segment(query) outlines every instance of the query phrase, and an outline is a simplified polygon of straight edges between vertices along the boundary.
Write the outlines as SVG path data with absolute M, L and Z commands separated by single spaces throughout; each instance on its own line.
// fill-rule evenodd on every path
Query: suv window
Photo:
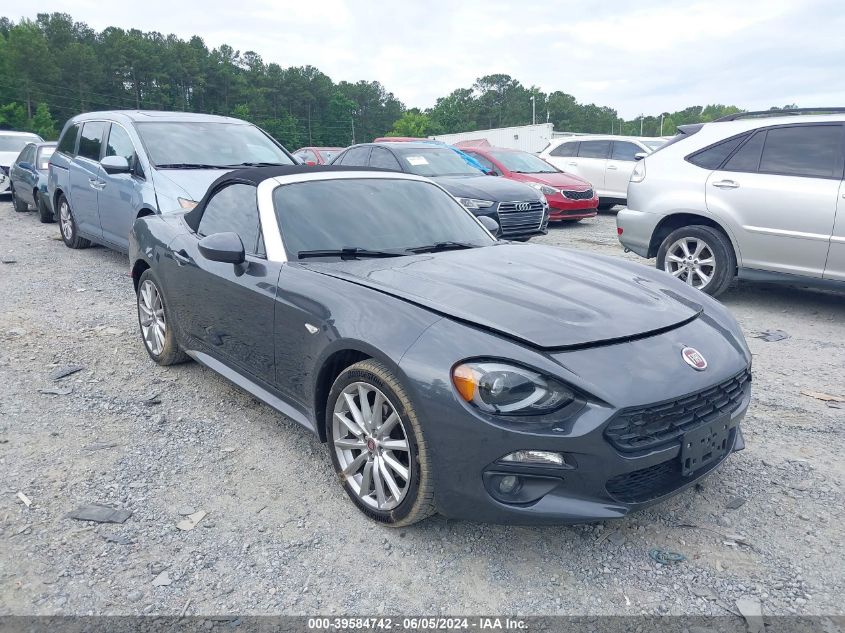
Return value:
M 130 166 L 134 166 L 136 155 L 134 146 L 128 134 L 123 128 L 112 123 L 105 154 L 107 156 L 120 156 L 126 158 Z
M 611 143 L 610 141 L 581 141 L 578 153 L 578 157 L 593 158 L 606 159 L 609 154 Z
M 614 141 L 611 156 L 612 160 L 627 161 L 636 161 L 635 154 L 646 152 L 634 143 L 623 141 Z
M 754 173 L 758 171 L 761 153 L 766 137 L 766 131 L 758 131 L 754 136 L 741 146 L 725 164 L 723 169 L 728 171 L 749 172 Z
M 579 141 L 569 142 L 562 143 L 549 152 L 551 156 L 562 157 L 578 156 L 578 151 Z
M 367 166 L 367 161 L 370 150 L 370 146 L 365 146 L 363 147 L 357 147 L 349 149 L 343 156 L 341 161 L 339 163 L 346 166 Z
M 72 155 L 74 154 L 77 138 L 79 131 L 79 124 L 74 124 L 65 131 L 58 144 L 57 151 Z
M 373 147 L 369 162 L 370 166 L 374 167 L 387 169 L 397 171 L 402 171 L 402 168 L 396 158 L 387 150 L 383 148 Z
M 687 157 L 687 160 L 693 164 L 705 169 L 714 170 L 719 168 L 725 160 L 748 136 L 748 134 L 744 134 L 739 136 L 727 139 L 708 148 L 702 150 Z
M 103 134 L 108 123 L 97 121 L 85 122 L 83 125 L 79 143 L 78 155 L 92 160 L 99 161 Z
M 235 232 L 240 236 L 247 253 L 262 257 L 266 256 L 261 235 L 259 212 L 257 205 L 257 192 L 255 186 L 245 184 L 235 183 L 217 191 L 207 204 L 199 224 L 198 233 L 202 236 L 223 232 Z
M 826 178 L 835 177 L 839 178 L 842 174 L 840 156 L 842 145 L 841 126 L 821 125 L 806 125 L 800 126 L 768 129 L 759 168 L 760 172 L 798 176 L 822 177 Z

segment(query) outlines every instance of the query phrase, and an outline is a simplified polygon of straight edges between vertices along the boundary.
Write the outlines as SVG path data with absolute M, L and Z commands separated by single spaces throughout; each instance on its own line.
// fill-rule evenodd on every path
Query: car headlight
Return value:
M 573 401 L 576 397 L 572 390 L 556 380 L 520 366 L 492 361 L 474 361 L 460 364 L 454 367 L 452 374 L 452 381 L 460 396 L 468 403 L 487 413 L 503 415 L 533 415 L 547 413 L 560 408 Z
M 488 208 L 494 205 L 495 202 L 486 200 L 466 198 L 458 198 L 459 202 L 467 209 L 481 209 Z
M 198 202 L 196 201 L 179 197 L 177 200 L 180 206 L 185 209 L 192 209 L 197 206 Z
M 634 183 L 638 183 L 643 181 L 646 175 L 646 166 L 644 160 L 640 160 L 635 166 L 630 178 L 630 182 Z
M 528 182 L 524 183 L 531 187 L 539 191 L 544 195 L 554 195 L 559 193 L 559 190 L 544 184 L 535 182 Z

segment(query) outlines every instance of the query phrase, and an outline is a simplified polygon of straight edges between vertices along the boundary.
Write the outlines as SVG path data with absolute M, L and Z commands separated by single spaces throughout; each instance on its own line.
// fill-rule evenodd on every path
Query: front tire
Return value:
M 389 369 L 376 360 L 366 360 L 348 367 L 336 379 L 330 391 L 326 409 L 326 425 L 329 448 L 333 465 L 347 494 L 364 514 L 373 520 L 391 527 L 402 527 L 422 520 L 435 512 L 433 475 L 427 445 L 414 407 L 406 391 Z
M 690 225 L 675 230 L 664 239 L 658 251 L 656 267 L 665 271 L 691 286 L 714 297 L 719 296 L 729 287 L 736 273 L 736 260 L 732 245 L 726 236 L 718 230 L 705 225 Z
M 79 234 L 77 225 L 69 204 L 65 196 L 63 194 L 58 197 L 58 203 L 60 227 L 62 238 L 66 246 L 73 249 L 80 249 L 89 247 L 91 243 L 88 239 L 82 238 Z
M 189 359 L 177 342 L 170 312 L 165 303 L 160 288 L 160 284 L 150 269 L 146 269 L 139 279 L 136 301 L 138 310 L 139 325 L 143 342 L 146 350 L 153 361 L 160 365 L 165 366 L 184 362 Z
M 13 186 L 10 185 L 10 189 L 12 196 L 12 201 L 15 212 L 24 212 L 28 211 L 28 204 L 20 199 L 17 194 Z

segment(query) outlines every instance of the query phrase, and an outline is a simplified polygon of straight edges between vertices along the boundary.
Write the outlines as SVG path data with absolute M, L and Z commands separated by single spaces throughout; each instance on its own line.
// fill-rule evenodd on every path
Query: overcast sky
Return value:
M 471 86 L 477 77 L 498 72 L 510 74 L 527 86 L 536 85 L 545 91 L 564 90 L 581 101 L 611 106 L 626 118 L 707 103 L 725 103 L 751 109 L 793 103 L 805 106 L 845 105 L 845 12 L 836 0 L 713 0 L 698 2 L 639 0 L 634 2 L 458 0 L 313 0 L 178 1 L 146 0 L 140 4 L 97 0 L 34 0 L 0 9 L 1 13 L 18 20 L 14 12 L 26 8 L 28 18 L 39 12 L 63 11 L 99 30 L 109 25 L 178 34 L 183 39 L 198 33 L 210 48 L 226 43 L 241 51 L 255 50 L 265 61 L 287 66 L 312 64 L 336 81 L 378 80 L 407 105 L 425 108 L 456 88 Z

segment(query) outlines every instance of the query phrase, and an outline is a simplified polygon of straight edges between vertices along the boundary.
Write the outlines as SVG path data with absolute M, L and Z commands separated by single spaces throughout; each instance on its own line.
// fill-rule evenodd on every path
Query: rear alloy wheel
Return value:
M 67 199 L 64 195 L 60 195 L 58 199 L 59 219 L 62 238 L 64 242 L 69 248 L 76 249 L 87 248 L 92 243 L 88 240 L 79 236 L 77 226 Z
M 16 212 L 24 212 L 28 211 L 28 204 L 20 199 L 17 194 L 14 188 L 10 186 L 10 190 L 12 195 L 12 201 L 14 208 Z
M 693 225 L 675 230 L 664 239 L 658 252 L 657 266 L 688 285 L 716 297 L 726 290 L 735 276 L 736 262 L 731 244 L 722 233 L 708 226 Z
M 173 328 L 168 326 L 170 318 L 156 280 L 149 268 L 141 275 L 138 285 L 137 300 L 139 324 L 145 348 L 150 356 L 157 364 L 165 366 L 182 362 L 188 359 L 187 355 L 182 351 L 176 340 Z
M 349 497 L 370 518 L 393 527 L 399 527 L 420 521 L 434 512 L 432 475 L 430 469 L 427 449 L 414 409 L 401 385 L 385 366 L 373 359 L 355 364 L 343 371 L 332 386 L 328 401 L 326 421 L 332 461 Z

